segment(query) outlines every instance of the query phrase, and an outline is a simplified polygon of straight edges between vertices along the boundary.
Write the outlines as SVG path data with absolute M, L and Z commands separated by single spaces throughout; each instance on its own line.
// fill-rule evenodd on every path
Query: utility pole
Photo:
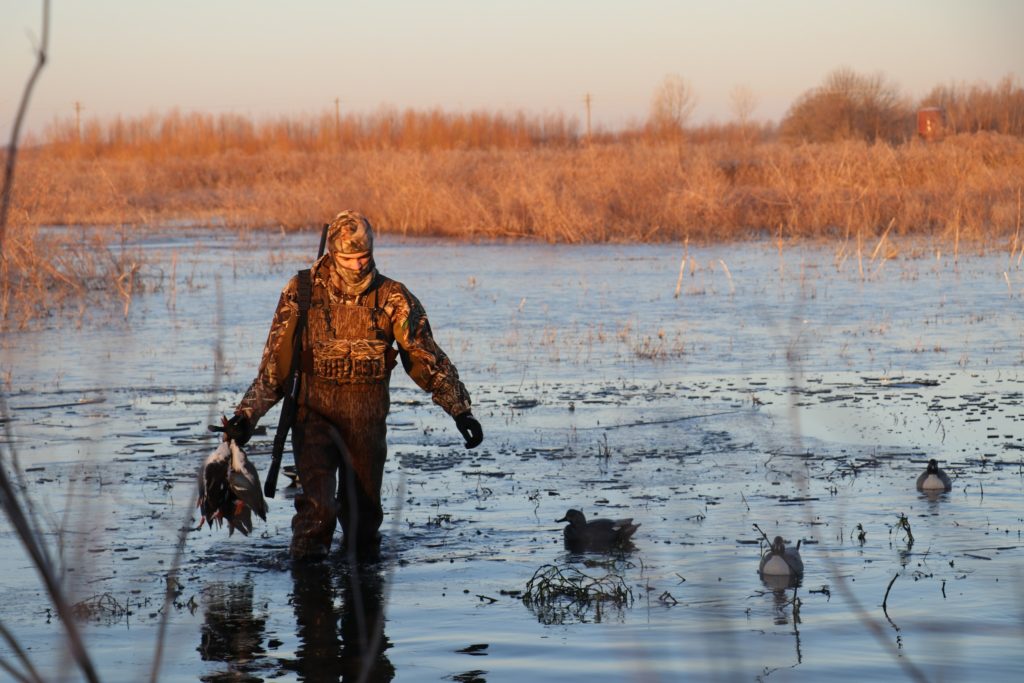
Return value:
M 591 106 L 592 98 L 589 92 L 584 95 L 584 101 L 586 108 L 586 136 L 588 144 L 589 144 L 591 137 Z
M 340 144 L 341 137 L 340 134 L 340 98 L 336 97 L 334 100 L 335 108 L 335 119 L 336 141 Z
M 76 135 L 77 143 L 80 144 L 81 142 L 81 112 L 83 108 L 80 101 L 75 101 L 74 105 L 76 121 Z

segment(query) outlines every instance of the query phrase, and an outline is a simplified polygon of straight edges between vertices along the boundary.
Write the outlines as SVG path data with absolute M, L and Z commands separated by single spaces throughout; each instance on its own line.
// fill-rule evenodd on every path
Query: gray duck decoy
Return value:
M 786 547 L 784 540 L 781 536 L 776 536 L 769 550 L 762 555 L 759 567 L 759 573 L 763 576 L 779 576 L 795 578 L 802 575 L 804 570 L 803 563 L 799 553 L 800 542 L 794 547 Z
M 929 460 L 926 471 L 920 474 L 916 481 L 916 487 L 918 491 L 925 492 L 949 492 L 952 488 L 952 481 L 948 475 L 939 467 L 937 460 L 933 458 Z
M 565 547 L 575 550 L 607 550 L 628 546 L 632 536 L 641 524 L 632 522 L 632 518 L 616 519 L 596 519 L 588 521 L 582 511 L 570 508 L 563 518 L 554 521 L 569 523 L 563 530 Z

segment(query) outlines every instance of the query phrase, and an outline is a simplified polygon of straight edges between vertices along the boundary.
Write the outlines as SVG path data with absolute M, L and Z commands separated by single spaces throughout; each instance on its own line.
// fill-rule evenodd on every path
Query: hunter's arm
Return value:
M 264 349 L 258 373 L 236 409 L 236 413 L 246 414 L 253 426 L 282 398 L 287 390 L 291 366 L 294 332 L 298 318 L 297 289 L 297 280 L 293 277 L 282 291 Z
M 388 298 L 395 338 L 398 344 L 403 367 L 416 384 L 424 390 L 431 393 L 433 401 L 453 417 L 471 410 L 470 395 L 460 379 L 456 368 L 434 340 L 426 313 L 421 303 L 400 283 Z

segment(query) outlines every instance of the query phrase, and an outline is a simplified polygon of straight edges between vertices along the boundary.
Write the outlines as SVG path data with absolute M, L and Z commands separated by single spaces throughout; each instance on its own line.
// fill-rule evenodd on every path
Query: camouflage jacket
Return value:
M 417 385 L 432 395 L 433 401 L 450 415 L 455 416 L 470 410 L 471 399 L 453 364 L 434 340 L 426 313 L 421 303 L 404 285 L 378 273 L 370 289 L 351 303 L 366 305 L 365 300 L 376 301 L 386 316 L 389 333 L 397 344 L 403 367 Z M 282 291 L 274 316 L 257 375 L 236 409 L 236 413 L 245 413 L 254 426 L 287 392 L 292 361 L 294 332 L 298 317 L 297 299 L 298 277 L 294 275 Z M 345 306 L 346 301 L 330 282 L 330 259 L 325 257 L 313 266 L 312 279 L 314 294 L 310 317 L 318 305 Z M 316 343 L 318 331 L 307 324 L 306 344 Z

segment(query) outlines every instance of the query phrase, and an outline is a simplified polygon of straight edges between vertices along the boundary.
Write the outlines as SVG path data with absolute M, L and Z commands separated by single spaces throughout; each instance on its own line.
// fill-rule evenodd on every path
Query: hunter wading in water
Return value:
M 380 494 L 387 451 L 385 422 L 390 408 L 389 377 L 398 360 L 416 384 L 433 395 L 433 401 L 452 416 L 469 449 L 482 443 L 482 428 L 471 412 L 471 399 L 454 366 L 434 341 L 424 307 L 404 285 L 377 272 L 373 257 L 373 227 L 359 212 L 343 211 L 326 227 L 328 253 L 288 282 L 279 300 L 257 375 L 227 425 L 228 436 L 244 445 L 258 422 L 290 389 L 292 367 L 301 372 L 292 435 L 293 450 L 302 492 L 295 496 L 290 550 L 294 559 L 322 559 L 330 548 L 337 521 L 341 524 L 346 549 L 372 553 L 378 548 L 383 515 Z M 300 340 L 295 337 L 303 299 L 308 307 Z M 293 349 L 300 347 L 297 365 L 293 367 Z

